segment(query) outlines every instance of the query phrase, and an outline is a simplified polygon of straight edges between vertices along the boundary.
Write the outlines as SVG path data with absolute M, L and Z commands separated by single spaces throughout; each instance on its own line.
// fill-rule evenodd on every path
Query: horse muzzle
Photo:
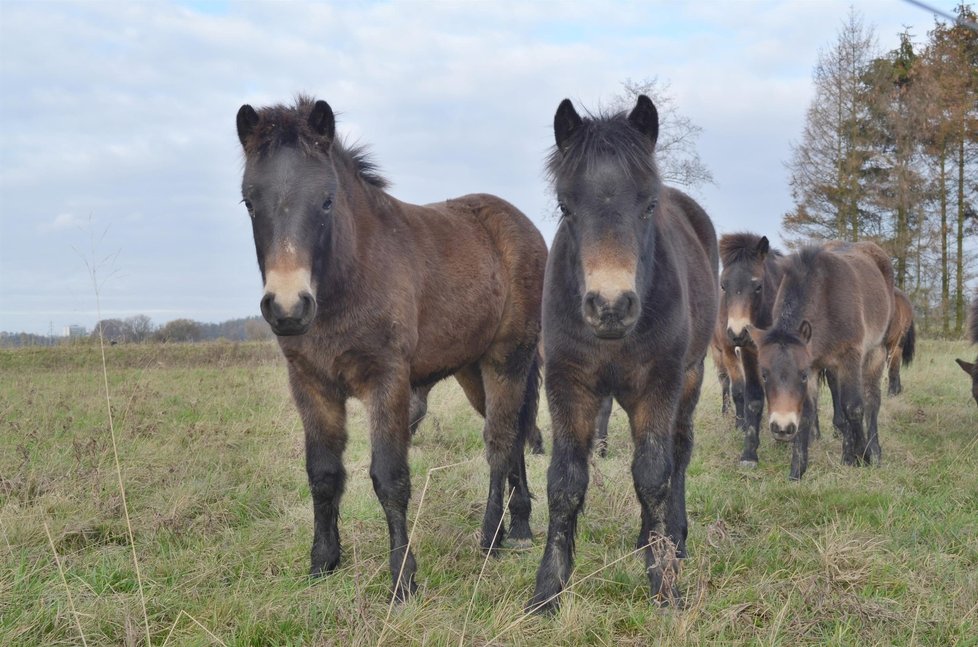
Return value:
M 273 294 L 266 293 L 259 304 L 262 314 L 277 336 L 291 336 L 300 335 L 307 332 L 316 316 L 317 306 L 315 298 L 309 292 L 302 292 L 292 303 L 284 304 Z
M 778 422 L 771 422 L 770 426 L 771 432 L 776 441 L 787 442 L 793 439 L 797 433 L 798 429 L 798 425 L 792 422 L 782 427 Z
M 597 292 L 593 291 L 586 293 L 582 306 L 584 320 L 599 339 L 621 339 L 633 329 L 639 317 L 640 311 L 640 305 L 638 296 L 633 290 L 623 292 L 610 301 Z

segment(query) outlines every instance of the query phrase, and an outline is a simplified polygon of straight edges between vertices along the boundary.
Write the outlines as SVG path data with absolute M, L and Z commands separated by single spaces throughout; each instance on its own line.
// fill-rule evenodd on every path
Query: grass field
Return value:
M 312 511 L 303 462 L 302 429 L 289 397 L 283 363 L 273 343 L 107 347 L 108 384 L 125 504 L 116 471 L 99 350 L 91 347 L 0 350 L 0 645 L 145 645 L 148 631 L 153 645 L 537 645 L 759 644 L 978 645 L 978 411 L 953 357 L 975 357 L 965 343 L 921 342 L 916 364 L 904 372 L 905 394 L 885 400 L 880 423 L 884 465 L 877 470 L 840 465 L 841 444 L 827 433 L 812 447 L 810 467 L 802 483 L 788 483 L 789 449 L 762 436 L 761 467 L 747 472 L 737 466 L 742 440 L 719 414 L 719 390 L 710 368 L 696 418 L 696 446 L 689 472 L 690 554 L 680 578 L 686 609 L 656 609 L 650 604 L 640 556 L 631 554 L 640 520 L 630 478 L 630 443 L 622 411 L 613 413 L 608 459 L 594 459 L 586 510 L 579 523 L 576 569 L 561 611 L 553 620 L 523 616 L 542 551 L 546 523 L 545 472 L 550 457 L 527 456 L 536 538 L 532 547 L 486 561 L 476 542 L 488 483 L 479 420 L 453 381 L 437 386 L 412 452 L 414 543 L 421 594 L 404 606 L 388 606 L 387 527 L 371 487 L 364 411 L 351 406 L 347 488 L 340 523 L 345 556 L 339 572 L 312 583 L 307 577 Z M 549 449 L 549 419 L 543 407 L 540 420 Z M 129 543 L 128 509 L 136 556 Z

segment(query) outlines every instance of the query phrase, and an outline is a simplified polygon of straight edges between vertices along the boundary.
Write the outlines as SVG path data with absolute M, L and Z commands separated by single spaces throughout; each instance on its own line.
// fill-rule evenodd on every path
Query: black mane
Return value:
M 654 147 L 651 141 L 630 124 L 624 111 L 609 115 L 600 114 L 595 116 L 590 115 L 583 117 L 581 125 L 575 128 L 567 147 L 563 149 L 554 147 L 547 159 L 547 171 L 554 182 L 558 177 L 576 174 L 583 166 L 586 171 L 599 158 L 613 157 L 631 173 L 658 176 L 658 171 L 654 156 Z
M 259 121 L 245 145 L 245 154 L 262 159 L 285 147 L 295 148 L 307 156 L 321 158 L 331 153 L 335 161 L 342 162 L 369 185 L 383 189 L 390 183 L 379 173 L 376 163 L 370 158 L 366 146 L 361 145 L 350 146 L 338 138 L 331 142 L 314 132 L 309 123 L 309 116 L 316 100 L 306 95 L 297 95 L 293 106 L 278 104 L 258 110 Z
M 803 247 L 799 252 L 785 258 L 782 264 L 784 275 L 780 289 L 782 293 L 780 312 L 774 314 L 778 317 L 774 324 L 773 329 L 765 339 L 777 331 L 786 333 L 790 336 L 794 336 L 802 320 L 804 304 L 808 301 L 812 275 L 815 270 L 817 261 L 823 252 L 822 248 L 815 246 Z
M 756 260 L 756 248 L 762 236 L 748 232 L 738 232 L 724 235 L 719 242 L 719 250 L 720 258 L 724 266 L 740 262 Z M 778 258 L 782 257 L 782 252 L 774 248 L 770 248 L 767 257 Z

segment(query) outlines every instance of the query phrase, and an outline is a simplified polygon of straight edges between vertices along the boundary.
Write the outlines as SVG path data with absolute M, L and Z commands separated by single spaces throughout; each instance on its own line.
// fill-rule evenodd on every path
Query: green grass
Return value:
M 951 360 L 975 355 L 964 343 L 921 342 L 916 364 L 904 372 L 905 394 L 885 400 L 880 422 L 884 464 L 879 470 L 841 466 L 840 443 L 828 431 L 812 446 L 810 467 L 802 483 L 787 482 L 790 450 L 763 435 L 759 468 L 747 472 L 737 466 L 742 441 L 719 411 L 719 389 L 709 370 L 696 420 L 696 446 L 689 474 L 690 553 L 679 581 L 687 600 L 684 611 L 652 607 L 640 557 L 630 555 L 640 521 L 630 477 L 630 443 L 625 416 L 617 408 L 611 421 L 609 458 L 594 460 L 586 510 L 579 522 L 575 576 L 555 619 L 525 618 L 522 609 L 532 590 L 546 527 L 545 473 L 550 457 L 527 456 L 537 536 L 532 547 L 485 561 L 477 544 L 487 485 L 480 422 L 453 381 L 437 386 L 411 454 L 414 495 L 410 509 L 421 594 L 403 606 L 388 608 L 387 526 L 371 488 L 365 415 L 352 404 L 346 464 L 349 475 L 340 521 L 345 555 L 339 572 L 313 583 L 306 578 L 312 514 L 303 461 L 302 429 L 288 394 L 284 365 L 273 344 L 220 344 L 107 347 L 112 415 L 153 645 L 452 645 L 851 644 L 978 645 L 978 415 L 965 376 Z M 0 350 L 0 645 L 78 645 L 145 644 L 145 622 L 113 457 L 97 347 Z M 544 408 L 539 419 L 549 445 L 549 418 Z M 830 420 L 827 394 L 822 401 L 824 420 Z M 422 509 L 419 496 L 430 474 Z

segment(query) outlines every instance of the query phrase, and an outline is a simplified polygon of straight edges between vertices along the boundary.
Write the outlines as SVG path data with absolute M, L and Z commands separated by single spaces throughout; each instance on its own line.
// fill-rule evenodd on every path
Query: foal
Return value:
M 704 360 L 716 315 L 718 254 L 715 231 L 707 214 L 687 195 L 662 185 L 654 157 L 659 117 L 651 100 L 641 95 L 631 113 L 582 119 L 568 99 L 561 102 L 554 119 L 556 145 L 548 166 L 563 216 L 549 255 L 544 294 L 543 334 L 547 397 L 552 419 L 553 447 L 548 476 L 549 524 L 547 542 L 529 608 L 537 612 L 553 612 L 571 572 L 577 518 L 583 506 L 588 482 L 588 460 L 595 431 L 595 419 L 603 398 L 614 395 L 629 417 L 634 445 L 632 476 L 642 511 L 638 546 L 643 548 L 652 596 L 669 601 L 679 594 L 666 572 L 685 554 L 686 535 L 685 474 L 693 443 L 692 416 L 702 385 Z

